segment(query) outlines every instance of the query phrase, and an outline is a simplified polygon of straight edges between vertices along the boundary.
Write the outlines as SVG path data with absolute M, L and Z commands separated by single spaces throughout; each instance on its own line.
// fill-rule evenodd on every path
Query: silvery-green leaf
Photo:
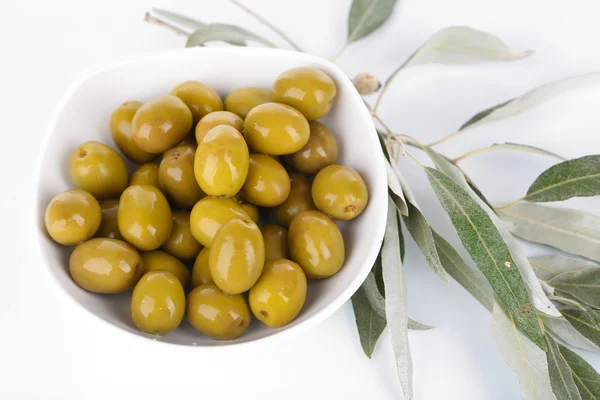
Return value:
M 408 329 L 413 330 L 429 330 L 435 328 L 432 326 L 426 325 L 414 320 L 410 318 L 408 318 Z
M 600 309 L 600 269 L 594 268 L 590 269 L 586 268 L 581 270 L 565 272 L 558 275 L 547 282 L 552 286 L 578 299 L 589 306 Z
M 559 274 L 565 272 L 579 270 L 585 268 L 600 268 L 600 265 L 591 261 L 575 257 L 558 254 L 550 255 L 532 257 L 529 258 L 530 263 L 534 269 L 537 276 L 541 279 L 547 281 Z
M 550 331 L 559 338 L 569 345 L 580 348 L 585 350 L 597 352 L 600 351 L 600 347 L 581 333 L 579 331 L 567 318 L 563 317 L 559 318 L 555 318 L 544 316 L 542 316 L 542 321 L 546 329 Z M 560 310 L 564 315 L 565 309 Z
M 573 197 L 587 197 L 600 195 L 600 155 L 589 155 L 580 158 L 564 161 L 551 167 L 539 175 L 532 185 L 529 188 L 527 194 L 524 198 L 532 202 L 549 202 L 566 200 Z
M 544 350 L 546 345 L 543 333 L 539 325 L 535 311 L 524 281 L 519 270 L 514 261 L 508 247 L 489 216 L 479 204 L 464 189 L 443 173 L 431 168 L 425 168 L 431 184 L 443 207 L 448 214 L 466 250 L 490 284 L 496 296 L 503 304 L 519 328 L 535 343 Z
M 433 232 L 435 242 L 441 262 L 446 271 L 482 304 L 488 311 L 492 311 L 493 301 L 493 293 L 489 284 L 480 278 L 478 271 L 470 267 L 466 263 L 454 248 L 442 237 L 434 231 Z
M 576 308 L 562 308 L 561 311 L 566 319 L 584 336 L 596 345 L 596 352 L 600 347 L 600 315 L 592 309 L 583 310 Z
M 561 295 L 557 295 L 555 294 L 550 296 L 549 297 L 550 300 L 559 302 L 565 305 L 578 308 L 584 310 L 588 309 L 587 308 L 584 304 L 572 297 L 568 297 Z M 556 290 L 554 290 L 555 292 L 556 293 Z
M 522 144 L 506 142 L 507 143 L 495 143 L 491 145 L 492 149 L 501 150 L 509 150 L 527 152 L 534 153 L 547 156 L 561 160 L 565 160 L 565 158 L 553 152 L 534 146 Z
M 514 116 L 520 114 L 545 102 L 557 96 L 589 86 L 600 82 L 600 73 L 590 73 L 571 77 L 548 83 L 533 89 L 518 97 L 480 112 L 463 124 L 459 130 L 463 130 Z
M 371 358 L 373 351 L 378 340 L 386 325 L 386 320 L 377 314 L 371 307 L 366 295 L 364 288 L 361 286 L 351 299 L 357 327 L 358 332 L 362 348 L 367 357 Z
M 388 187 L 393 201 L 396 206 L 402 215 L 407 216 L 408 214 L 408 209 L 400 183 L 392 166 L 389 161 L 386 160 L 386 170 L 388 182 Z
M 579 390 L 582 400 L 596 400 L 600 399 L 600 376 L 596 370 L 581 357 L 577 354 L 566 347 L 559 344 L 559 349 L 561 353 L 571 369 L 575 383 Z
M 573 209 L 557 208 L 534 203 L 519 203 L 509 208 L 498 211 L 501 219 L 512 233 L 526 240 L 551 246 L 569 253 L 582 256 L 600 262 L 600 217 Z
M 575 383 L 571 369 L 567 362 L 562 355 L 556 342 L 546 334 L 546 338 L 548 346 L 547 359 L 551 385 L 557 400 L 582 400 L 578 389 Z
M 243 43 L 250 41 L 256 42 L 264 45 L 268 47 L 276 47 L 273 43 L 262 37 L 241 27 L 233 25 L 220 23 L 212 23 L 196 30 L 190 35 L 185 47 L 202 46 L 208 42 L 217 41 L 235 42 L 236 44 Z
M 425 148 L 438 170 L 445 174 L 459 186 L 464 189 L 471 198 L 488 216 L 494 225 L 496 229 L 509 249 L 513 259 L 517 266 L 527 286 L 528 292 L 534 306 L 538 311 L 551 316 L 559 317 L 562 316 L 543 291 L 539 282 L 530 264 L 524 251 L 511 233 L 498 217 L 494 211 L 481 196 L 475 193 L 462 172 L 458 168 L 436 152 L 430 148 Z
M 530 340 L 518 329 L 510 315 L 505 312 L 503 308 L 498 302 L 494 300 L 492 323 L 492 334 L 504 359 L 515 373 L 520 383 L 521 394 L 522 400 L 557 400 L 552 390 L 548 368 L 546 353 Z
M 350 43 L 358 40 L 370 34 L 376 30 L 388 20 L 391 15 L 397 0 L 353 0 L 349 15 L 348 26 L 348 35 L 347 42 Z
M 396 208 L 389 199 L 387 223 L 381 253 L 383 276 L 385 287 L 385 305 L 387 320 L 391 336 L 399 378 L 403 391 L 405 400 L 412 400 L 412 362 L 408 339 L 408 321 L 406 309 L 406 297 L 399 237 L 398 232 L 400 227 L 398 221 L 398 213 Z
M 166 22 L 173 24 L 190 31 L 191 32 L 198 29 L 206 26 L 206 24 L 202 22 L 192 18 L 176 13 L 169 11 L 156 8 L 151 8 L 151 15 L 157 17 Z

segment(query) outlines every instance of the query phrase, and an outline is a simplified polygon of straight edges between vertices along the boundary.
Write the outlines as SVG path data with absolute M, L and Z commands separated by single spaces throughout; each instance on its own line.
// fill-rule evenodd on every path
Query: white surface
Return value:
M 0 283 L 0 399 L 208 398 L 313 399 L 400 399 L 388 334 L 383 335 L 371 361 L 362 355 L 349 303 L 313 330 L 285 344 L 256 352 L 239 352 L 226 357 L 195 355 L 185 348 L 148 347 L 146 342 L 86 318 L 86 311 L 71 304 L 42 270 L 27 220 L 33 214 L 32 177 L 42 134 L 53 110 L 71 81 L 86 69 L 139 52 L 183 46 L 184 40 L 165 30 L 141 22 L 146 7 L 159 6 L 192 14 L 203 20 L 241 23 L 282 43 L 245 14 L 226 2 L 202 0 L 145 2 L 107 0 L 100 2 L 39 0 L 4 4 L 0 40 L 3 56 L 0 78 L 2 119 L 1 145 L 4 150 L 0 163 L 4 193 L 1 197 L 3 262 Z M 497 34 L 516 50 L 535 49 L 534 57 L 515 63 L 472 66 L 414 68 L 399 75 L 382 106 L 383 117 L 394 127 L 428 142 L 453 130 L 474 113 L 542 83 L 573 74 L 600 70 L 600 54 L 596 50 L 600 30 L 597 1 L 528 0 L 483 1 L 479 0 L 403 0 L 384 29 L 351 47 L 338 64 L 351 76 L 364 69 L 384 78 L 428 36 L 445 25 L 465 24 Z M 499 354 L 490 332 L 490 315 L 455 283 L 447 285 L 436 279 L 409 239 L 407 264 L 410 316 L 437 328 L 427 332 L 409 332 L 415 369 L 415 399 L 518 399 L 518 382 Z M 570 158 L 600 150 L 599 86 L 560 98 L 518 117 L 477 129 L 440 147 L 451 156 L 496 141 L 516 141 L 543 146 Z M 332 56 L 343 41 L 349 0 L 307 0 L 295 2 L 248 0 L 259 12 L 276 21 L 307 50 L 321 56 Z M 491 199 L 500 203 L 522 196 L 537 174 L 551 164 L 551 159 L 517 153 L 497 152 L 481 154 L 463 162 L 469 173 Z M 408 161 L 401 162 L 429 220 L 446 235 L 452 231 L 422 173 Z M 598 213 L 598 198 L 568 202 Z M 599 370 L 600 356 L 580 352 Z

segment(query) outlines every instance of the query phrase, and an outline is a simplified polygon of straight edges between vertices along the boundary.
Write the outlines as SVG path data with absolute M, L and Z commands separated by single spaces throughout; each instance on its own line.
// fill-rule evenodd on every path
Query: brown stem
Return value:
M 156 24 L 156 25 L 164 27 L 174 32 L 179 35 L 182 35 L 187 37 L 191 34 L 186 31 L 165 21 L 164 21 L 159 18 L 153 16 L 148 12 L 147 11 L 144 17 L 144 21 L 149 23 Z

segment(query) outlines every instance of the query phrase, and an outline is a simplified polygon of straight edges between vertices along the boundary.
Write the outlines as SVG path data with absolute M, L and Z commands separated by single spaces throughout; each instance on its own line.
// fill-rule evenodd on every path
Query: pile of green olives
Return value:
M 59 244 L 73 247 L 67 268 L 74 282 L 86 291 L 104 294 L 131 292 L 131 321 L 141 330 L 158 336 L 175 330 L 185 318 L 198 331 L 217 340 L 237 339 L 255 319 L 270 327 L 281 327 L 293 321 L 301 312 L 306 300 L 308 280 L 331 278 L 345 265 L 345 243 L 335 220 L 348 221 L 359 216 L 368 204 L 368 188 L 358 171 L 338 164 L 338 137 L 318 119 L 327 115 L 335 101 L 336 85 L 326 73 L 313 68 L 301 67 L 288 70 L 275 79 L 270 91 L 254 87 L 237 88 L 222 99 L 218 92 L 200 81 L 185 81 L 168 93 L 145 102 L 130 100 L 115 108 L 108 124 L 116 150 L 103 143 L 89 140 L 72 151 L 68 166 L 74 188 L 57 195 L 48 204 L 44 221 L 49 236 Z

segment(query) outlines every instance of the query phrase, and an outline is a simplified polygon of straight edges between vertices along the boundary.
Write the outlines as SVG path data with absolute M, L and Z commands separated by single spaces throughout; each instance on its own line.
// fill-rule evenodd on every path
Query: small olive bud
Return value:
M 372 74 L 363 72 L 364 73 L 360 73 L 354 78 L 353 83 L 360 95 L 367 95 L 372 94 L 376 92 L 381 88 L 381 84 L 379 80 Z

